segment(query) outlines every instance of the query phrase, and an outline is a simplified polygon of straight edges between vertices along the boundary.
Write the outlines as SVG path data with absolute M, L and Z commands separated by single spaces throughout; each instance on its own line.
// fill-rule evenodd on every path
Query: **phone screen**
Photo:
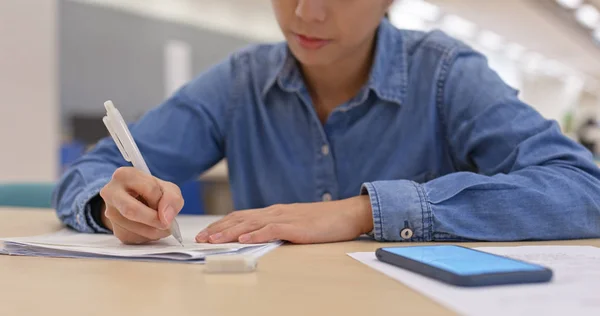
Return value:
M 433 266 L 440 269 L 446 270 L 458 275 L 473 275 L 491 273 L 504 273 L 520 271 L 535 271 L 544 270 L 544 267 L 514 260 L 490 254 L 461 247 L 448 245 L 444 246 L 433 246 L 395 247 L 383 248 L 385 251 Z

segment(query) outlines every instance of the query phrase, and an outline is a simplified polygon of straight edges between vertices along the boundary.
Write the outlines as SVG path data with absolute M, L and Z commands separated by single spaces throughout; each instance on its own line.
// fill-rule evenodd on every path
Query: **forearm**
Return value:
M 92 216 L 90 201 L 97 196 L 102 188 L 110 179 L 110 173 L 107 177 L 93 178 L 85 179 L 85 176 L 81 174 L 79 170 L 75 169 L 67 172 L 58 183 L 53 196 L 53 205 L 60 220 L 65 224 L 78 231 L 87 233 L 106 232 L 101 223 L 98 223 Z
M 358 229 L 360 234 L 366 234 L 371 232 L 374 228 L 374 224 L 372 214 L 372 210 L 370 200 L 368 196 L 363 195 L 339 201 L 329 202 L 325 203 L 335 203 L 338 210 L 342 213 L 346 214 L 350 214 L 351 218 L 347 219 L 350 222 L 354 223 L 358 223 Z
M 568 166 L 535 166 L 510 174 L 500 174 L 492 177 L 471 173 L 457 173 L 448 175 L 422 185 L 407 181 L 388 181 L 366 184 L 373 208 L 375 227 L 375 238 L 379 240 L 402 241 L 482 240 L 489 241 L 536 240 L 585 238 L 600 237 L 600 188 L 598 179 L 587 173 Z M 401 236 L 402 229 L 411 229 L 412 235 L 409 239 Z
M 79 231 L 91 233 L 98 232 L 108 232 L 101 223 L 94 219 L 91 208 L 90 202 L 98 195 L 100 191 L 110 180 L 114 171 L 119 167 L 127 163 L 121 158 L 116 146 L 112 143 L 110 139 L 104 139 L 89 153 L 80 159 L 68 169 L 58 182 L 53 195 L 53 205 L 60 220 L 65 224 Z

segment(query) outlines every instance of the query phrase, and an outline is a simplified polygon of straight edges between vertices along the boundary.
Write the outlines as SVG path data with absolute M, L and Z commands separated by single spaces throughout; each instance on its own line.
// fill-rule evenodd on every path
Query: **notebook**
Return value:
M 0 254 L 27 256 L 57 257 L 68 258 L 93 258 L 144 261 L 164 261 L 188 263 L 203 263 L 207 256 L 218 254 L 247 254 L 259 257 L 279 246 L 282 242 L 274 242 L 263 244 L 242 244 L 238 243 L 218 244 L 200 244 L 195 242 L 195 235 L 211 223 L 221 218 L 220 216 L 178 216 L 178 220 L 182 234 L 184 244 L 183 248 L 172 236 L 158 241 L 142 245 L 126 245 L 120 242 L 115 236 L 106 234 L 89 234 L 79 233 L 67 227 L 52 234 L 27 237 L 1 238 Z

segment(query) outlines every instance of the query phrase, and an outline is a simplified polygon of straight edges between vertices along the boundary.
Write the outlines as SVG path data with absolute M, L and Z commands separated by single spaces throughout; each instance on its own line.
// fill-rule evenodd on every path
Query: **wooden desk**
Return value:
M 128 262 L 92 259 L 67 259 L 0 256 L 0 315 L 173 315 L 399 315 L 453 315 L 449 311 L 435 302 L 347 256 L 346 252 L 373 251 L 382 245 L 371 241 L 355 241 L 345 243 L 314 245 L 284 245 L 260 259 L 257 273 L 238 275 L 212 275 L 203 273 L 203 266 L 184 264 Z M 0 208 L 0 236 L 24 236 L 53 232 L 61 227 L 53 212 L 46 210 L 15 210 Z M 600 246 L 600 240 L 544 243 Z M 512 243 L 473 244 L 467 246 L 516 245 Z

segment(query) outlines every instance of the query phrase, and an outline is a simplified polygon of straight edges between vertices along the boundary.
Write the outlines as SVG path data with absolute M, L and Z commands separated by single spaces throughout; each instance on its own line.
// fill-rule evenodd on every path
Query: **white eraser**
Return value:
M 212 273 L 240 273 L 251 272 L 255 270 L 257 265 L 257 261 L 254 257 L 246 255 L 213 255 L 205 257 L 205 272 Z

